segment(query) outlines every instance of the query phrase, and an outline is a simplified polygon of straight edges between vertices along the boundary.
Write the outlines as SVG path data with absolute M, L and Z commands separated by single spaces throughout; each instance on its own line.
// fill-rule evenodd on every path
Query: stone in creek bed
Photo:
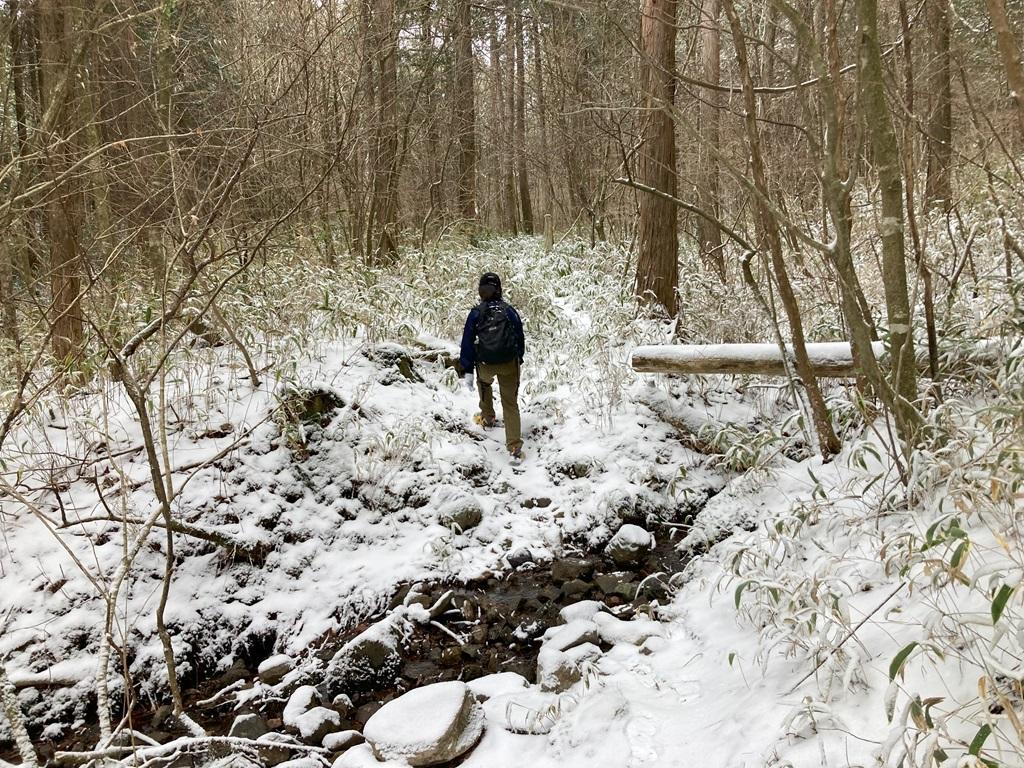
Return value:
M 593 587 L 593 585 L 579 579 L 574 579 L 563 584 L 561 591 L 562 598 L 568 600 L 579 598 L 587 594 Z
M 560 558 L 552 562 L 551 568 L 552 580 L 557 584 L 559 584 L 576 579 L 585 579 L 592 575 L 594 570 L 594 565 L 593 561 L 581 558 Z
M 517 569 L 525 565 L 535 562 L 534 556 L 530 550 L 524 547 L 521 547 L 508 555 L 508 561 L 511 568 Z

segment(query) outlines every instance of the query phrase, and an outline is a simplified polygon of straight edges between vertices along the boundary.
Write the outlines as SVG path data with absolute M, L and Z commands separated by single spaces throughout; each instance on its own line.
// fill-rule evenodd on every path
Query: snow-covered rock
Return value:
M 540 688 L 544 691 L 561 693 L 566 691 L 583 678 L 584 663 L 595 661 L 601 654 L 600 648 L 594 644 L 587 642 L 564 651 L 544 645 L 538 655 L 537 666 L 537 678 Z
M 514 733 L 539 735 L 549 733 L 557 721 L 559 709 L 559 698 L 556 694 L 538 691 L 534 689 L 507 693 L 488 700 L 484 705 L 484 710 L 488 723 Z
M 324 737 L 321 743 L 324 748 L 330 752 L 337 753 L 347 750 L 357 745 L 362 744 L 365 740 L 362 734 L 355 730 L 346 730 L 331 733 Z
M 312 686 L 306 685 L 298 688 L 289 699 L 284 709 L 282 717 L 284 725 L 289 729 L 297 733 L 304 742 L 319 745 L 325 736 L 341 726 L 341 716 L 334 710 L 318 705 L 321 699 L 318 690 Z
M 458 681 L 437 683 L 413 690 L 386 704 L 368 720 L 363 732 L 375 755 L 381 760 L 404 760 L 411 766 L 424 766 L 447 762 L 463 754 L 476 744 L 483 732 L 484 720 L 482 708 L 467 685 Z
M 466 683 L 470 689 L 479 700 L 484 702 L 495 697 L 525 690 L 529 684 L 525 677 L 515 672 L 503 672 L 483 676 Z
M 454 527 L 461 531 L 469 530 L 480 523 L 482 519 L 482 508 L 479 502 L 475 497 L 460 489 L 450 486 L 442 486 L 434 492 L 431 503 L 438 511 L 438 519 L 441 524 L 447 527 Z
M 287 673 L 291 671 L 295 665 L 295 660 L 290 656 L 283 654 L 278 654 L 267 659 L 260 663 L 257 669 L 258 674 L 262 682 L 268 685 L 274 685 L 281 681 Z
M 567 624 L 576 620 L 591 620 L 597 614 L 608 610 L 603 602 L 594 600 L 583 600 L 564 607 L 559 612 L 560 619 Z
M 565 651 L 576 646 L 588 643 L 596 644 L 599 640 L 598 627 L 593 621 L 578 619 L 563 625 L 550 628 L 544 634 L 544 647 L 561 651 Z
M 231 737 L 243 738 L 255 740 L 267 733 L 269 730 L 265 720 L 257 714 L 247 713 L 236 716 L 230 727 L 228 734 Z
M 593 621 L 597 625 L 600 637 L 603 642 L 613 645 L 624 643 L 635 645 L 640 645 L 650 638 L 663 635 L 664 627 L 661 623 L 644 617 L 638 617 L 631 621 L 625 621 L 606 613 L 599 613 L 594 616 Z
M 624 524 L 616 533 L 609 542 L 605 551 L 608 556 L 618 564 L 623 566 L 635 564 L 654 549 L 654 537 L 646 530 L 639 526 L 631 524 Z

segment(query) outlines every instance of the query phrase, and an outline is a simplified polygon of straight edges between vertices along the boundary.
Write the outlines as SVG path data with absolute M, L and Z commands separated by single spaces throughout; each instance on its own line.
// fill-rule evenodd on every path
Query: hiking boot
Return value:
M 486 418 L 478 412 L 473 418 L 474 423 L 483 427 L 486 429 L 493 428 L 496 424 L 496 418 Z

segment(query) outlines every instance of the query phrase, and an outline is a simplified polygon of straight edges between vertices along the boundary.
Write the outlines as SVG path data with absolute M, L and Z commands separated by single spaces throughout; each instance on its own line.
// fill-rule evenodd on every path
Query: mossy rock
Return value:
M 339 393 L 324 387 L 312 386 L 310 387 L 288 389 L 281 398 L 280 407 L 287 421 L 294 423 L 313 424 L 327 424 L 334 412 L 348 405 Z
M 394 369 L 406 380 L 418 383 L 425 381 L 416 369 L 414 361 L 407 350 L 396 344 L 379 344 L 364 350 L 363 355 L 369 360 L 383 367 Z

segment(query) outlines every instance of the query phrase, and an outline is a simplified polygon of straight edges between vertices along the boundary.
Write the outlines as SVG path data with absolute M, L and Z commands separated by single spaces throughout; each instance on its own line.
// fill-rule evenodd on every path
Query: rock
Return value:
M 559 697 L 552 693 L 547 693 L 534 690 L 524 690 L 504 694 L 494 697 L 485 702 L 484 709 L 488 723 L 514 733 L 540 735 L 549 733 L 556 722 L 559 712 Z
M 286 728 L 295 732 L 307 744 L 319 745 L 325 736 L 341 726 L 341 715 L 334 710 L 319 706 L 320 695 L 316 688 L 307 685 L 299 687 L 288 700 L 283 713 L 283 722 Z
M 605 605 L 599 601 L 593 600 L 587 600 L 578 602 L 562 608 L 559 614 L 562 621 L 566 623 L 579 619 L 590 620 L 597 614 L 606 611 Z
M 582 597 L 588 593 L 593 587 L 593 585 L 580 579 L 574 579 L 563 584 L 560 593 L 561 597 L 566 600 L 570 600 Z
M 537 677 L 539 686 L 545 691 L 561 693 L 566 691 L 582 679 L 585 665 L 598 659 L 602 654 L 601 649 L 593 643 L 587 642 L 563 651 L 545 645 L 538 654 L 537 667 Z
M 294 725 L 295 719 L 322 702 L 321 694 L 314 686 L 304 685 L 296 689 L 289 698 L 284 708 L 282 716 L 284 725 L 289 727 Z
M 382 343 L 363 350 L 363 356 L 383 367 L 393 368 L 405 380 L 418 383 L 423 382 L 423 377 L 416 369 L 413 359 L 407 350 L 397 344 L 389 343 Z
M 456 667 L 461 661 L 462 655 L 460 647 L 456 646 L 451 646 L 443 649 L 441 653 L 441 664 L 446 667 Z
M 526 678 L 519 674 L 512 672 L 502 672 L 481 677 L 468 683 L 468 687 L 480 701 L 485 702 L 492 698 L 525 690 L 529 684 Z
M 261 762 L 268 766 L 276 766 L 288 760 L 292 756 L 293 750 L 286 745 L 299 745 L 298 740 L 285 734 L 272 732 L 263 735 L 257 739 L 259 746 L 257 750 Z
M 543 691 L 560 693 L 565 691 L 582 679 L 582 672 L 578 665 L 563 651 L 552 648 L 543 647 L 539 652 L 537 662 L 537 675 L 538 683 Z
M 539 611 L 544 603 L 550 603 L 558 600 L 561 594 L 561 590 L 557 587 L 551 584 L 547 584 L 538 591 L 535 597 L 528 600 L 527 602 L 530 609 Z
M 576 579 L 587 579 L 593 574 L 594 568 L 594 563 L 590 560 L 579 558 L 560 558 L 553 561 L 551 566 L 552 580 L 557 584 L 559 584 Z
M 521 547 L 508 555 L 508 560 L 509 566 L 513 569 L 517 569 L 521 567 L 535 562 L 534 557 L 531 551 L 525 547 Z
M 663 603 L 669 599 L 671 595 L 671 588 L 669 584 L 660 577 L 652 575 L 641 582 L 637 587 L 636 597 L 640 599 L 648 602 L 656 600 L 660 603 Z
M 280 398 L 280 412 L 288 422 L 313 424 L 318 423 L 325 426 L 335 411 L 346 406 L 345 400 L 339 392 L 323 385 L 314 385 L 309 387 L 285 389 Z
M 234 737 L 255 740 L 269 732 L 268 726 L 265 720 L 257 714 L 239 714 L 232 723 L 228 732 L 228 737 Z
M 605 507 L 623 523 L 643 526 L 654 520 L 663 519 L 670 516 L 669 510 L 663 497 L 645 488 L 638 491 L 621 489 L 617 488 L 607 493 L 599 503 Z
M 588 643 L 596 644 L 599 640 L 598 626 L 592 621 L 586 620 L 574 620 L 567 624 L 551 628 L 544 635 L 544 647 L 561 651 L 565 651 L 576 646 Z
M 480 523 L 482 519 L 482 507 L 475 497 L 453 486 L 442 486 L 436 489 L 432 497 L 431 503 L 438 511 L 438 520 L 440 524 L 446 527 L 454 528 L 461 532 L 467 531 Z
M 617 571 L 605 574 L 600 574 L 594 578 L 594 584 L 601 592 L 607 595 L 616 593 L 617 586 L 623 583 L 628 583 L 634 581 L 634 576 L 628 572 L 622 571 Z
M 337 652 L 330 663 L 327 675 L 331 690 L 341 692 L 363 691 L 386 687 L 392 684 L 400 669 L 401 661 L 394 638 L 387 630 L 374 625 L 350 641 Z
M 605 553 L 615 562 L 621 566 L 628 566 L 635 565 L 653 550 L 655 542 L 650 533 L 637 525 L 625 524 L 619 529 L 606 546 Z
M 482 709 L 467 685 L 457 680 L 414 689 L 383 706 L 366 724 L 363 734 L 379 760 L 404 760 L 412 766 L 423 766 L 444 763 L 459 757 L 475 745 L 483 732 L 484 718 Z
M 381 764 L 375 756 L 372 749 L 369 745 L 364 743 L 356 745 L 346 751 L 334 761 L 331 768 L 380 768 Z
M 331 703 L 332 708 L 338 712 L 343 718 L 349 716 L 355 709 L 354 704 L 351 699 L 347 694 L 342 693 L 335 696 Z
M 551 498 L 539 497 L 537 498 L 530 498 L 525 500 L 522 504 L 523 508 L 527 509 L 542 508 L 547 508 L 551 503 Z
M 594 616 L 593 621 L 597 625 L 601 640 L 610 645 L 625 643 L 636 645 L 640 645 L 650 638 L 662 636 L 664 632 L 663 626 L 658 622 L 645 618 L 637 618 L 631 621 L 624 621 L 609 614 L 599 613 Z
M 356 721 L 364 724 L 383 707 L 383 703 L 379 701 L 370 701 L 360 706 L 357 710 L 355 716 Z
M 324 737 L 321 744 L 328 751 L 334 753 L 339 753 L 349 749 L 365 741 L 364 737 L 356 730 L 345 730 L 331 733 Z
M 288 672 L 294 668 L 296 662 L 291 657 L 283 654 L 279 654 L 271 657 L 260 663 L 257 670 L 260 680 L 267 685 L 274 685 L 280 682 Z

